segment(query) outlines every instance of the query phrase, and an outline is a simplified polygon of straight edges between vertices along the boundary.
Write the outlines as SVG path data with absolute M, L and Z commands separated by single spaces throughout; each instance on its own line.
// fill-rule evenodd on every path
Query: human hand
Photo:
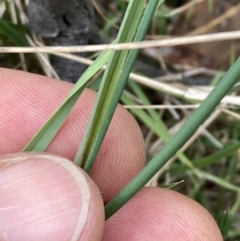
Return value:
M 144 143 L 138 125 L 128 112 L 122 106 L 118 107 L 92 170 L 89 176 L 65 158 L 72 160 L 82 136 L 95 98 L 95 93 L 89 90 L 85 91 L 71 113 L 67 120 L 46 151 L 53 154 L 37 153 L 11 154 L 20 152 L 23 148 L 57 108 L 73 85 L 41 76 L 12 70 L 0 69 L 1 76 L 0 85 L 1 92 L 0 99 L 0 134 L 0 189 L 0 241 L 19 241 L 42 241 L 89 240 L 116 241 L 120 240 L 129 241 L 149 240 L 184 241 L 221 241 L 222 237 L 215 221 L 205 209 L 193 200 L 181 194 L 170 190 L 159 188 L 144 188 L 113 216 L 104 223 L 103 203 L 107 202 L 125 186 L 127 182 L 143 168 L 145 159 Z

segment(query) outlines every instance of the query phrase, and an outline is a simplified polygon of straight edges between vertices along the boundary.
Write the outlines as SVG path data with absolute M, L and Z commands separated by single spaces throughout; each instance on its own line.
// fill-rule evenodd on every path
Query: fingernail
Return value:
M 13 240 L 24 241 L 28 241 L 78 240 L 83 230 L 86 223 L 90 204 L 91 194 L 85 175 L 71 162 L 66 159 L 48 154 L 36 153 L 22 153 L 0 157 L 0 241 L 4 240 L 9 241 Z

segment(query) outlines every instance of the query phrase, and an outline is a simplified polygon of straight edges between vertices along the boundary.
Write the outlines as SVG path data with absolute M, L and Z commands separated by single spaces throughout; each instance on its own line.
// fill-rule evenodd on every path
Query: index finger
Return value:
M 0 131 L 1 135 L 0 142 L 0 154 L 6 154 L 20 151 L 41 127 L 61 103 L 72 87 L 72 84 L 37 75 L 6 69 L 1 69 L 0 90 L 1 88 L 0 103 L 1 110 L 0 115 Z M 93 168 L 90 175 L 97 185 L 102 193 L 105 203 L 111 198 L 131 180 L 141 169 L 144 165 L 145 157 L 145 151 L 144 144 L 141 132 L 136 122 L 127 110 L 119 105 L 114 116 L 100 150 Z M 68 117 L 66 121 L 49 146 L 46 151 L 52 153 L 65 157 L 71 160 L 73 159 L 87 123 L 96 95 L 92 90 L 85 90 Z

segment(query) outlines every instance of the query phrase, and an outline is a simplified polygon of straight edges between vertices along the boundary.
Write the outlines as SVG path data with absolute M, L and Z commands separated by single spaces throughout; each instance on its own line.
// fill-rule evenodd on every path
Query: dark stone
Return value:
M 91 1 L 87 0 L 30 0 L 28 8 L 29 26 L 32 32 L 46 39 L 50 46 L 69 46 L 102 43 L 102 40 L 99 34 L 98 29 L 94 22 L 94 15 L 93 6 L 91 5 Z M 75 61 L 69 60 L 55 56 L 51 56 L 51 63 L 61 79 L 74 83 L 76 82 L 85 70 L 86 66 Z M 86 57 L 85 53 L 78 53 L 77 55 Z

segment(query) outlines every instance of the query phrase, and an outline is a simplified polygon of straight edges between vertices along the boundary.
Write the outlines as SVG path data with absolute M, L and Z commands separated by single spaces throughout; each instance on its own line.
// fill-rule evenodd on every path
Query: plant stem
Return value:
M 162 149 L 146 166 L 138 175 L 111 200 L 106 204 L 105 209 L 105 218 L 107 219 L 110 217 L 118 210 L 132 197 L 161 169 L 167 162 L 184 144 L 194 133 L 198 128 L 207 118 L 211 114 L 215 107 L 219 104 L 221 100 L 231 89 L 239 80 L 240 74 L 240 58 L 235 62 L 235 63 L 229 70 L 226 74 L 202 103 L 199 107 L 189 118 L 177 133 L 170 140 Z

